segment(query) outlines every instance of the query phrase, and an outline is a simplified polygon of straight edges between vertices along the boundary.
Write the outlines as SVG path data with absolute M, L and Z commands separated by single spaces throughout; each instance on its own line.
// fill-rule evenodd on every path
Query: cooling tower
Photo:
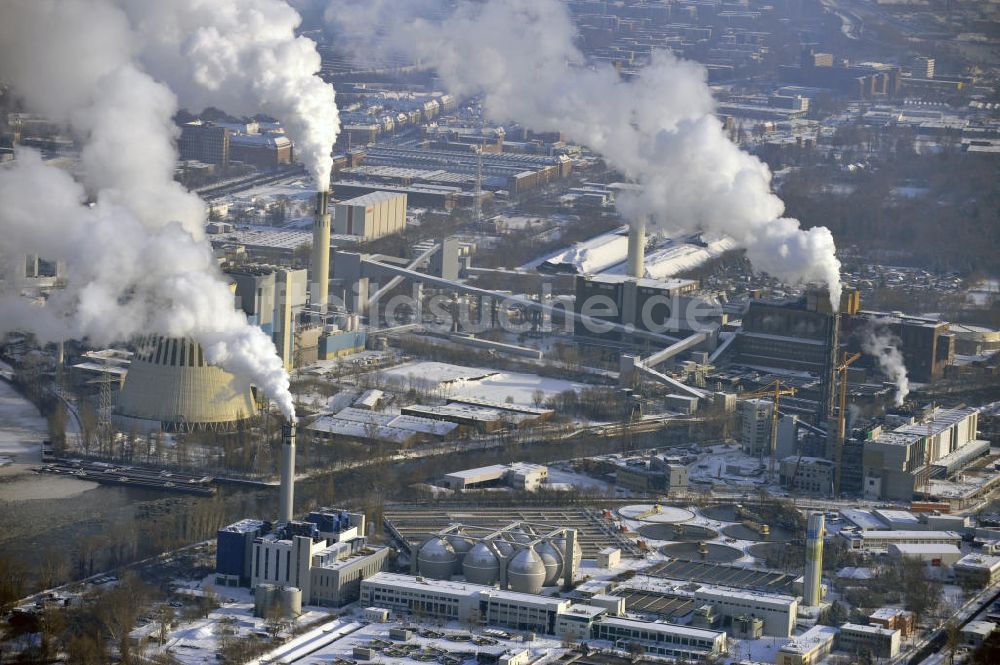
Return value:
M 234 429 L 239 422 L 256 416 L 257 408 L 249 386 L 238 387 L 235 377 L 222 369 L 206 363 L 201 346 L 191 339 L 150 336 L 141 341 L 130 367 L 115 410 L 116 420 L 123 429 L 139 425 L 146 429 L 162 429 L 166 431 L 224 431 Z
M 646 240 L 646 225 L 644 217 L 630 223 L 628 237 L 627 275 L 638 279 L 643 278 L 645 274 L 644 265 L 644 255 Z
M 317 195 L 317 199 L 312 244 L 310 295 L 312 306 L 319 306 L 321 311 L 326 312 L 329 296 L 329 255 L 330 247 L 331 215 L 329 211 L 329 191 L 319 191 Z
M 823 546 L 825 525 L 825 519 L 823 513 L 813 513 L 808 517 L 805 564 L 803 602 L 805 606 L 818 606 L 821 599 L 822 565 Z

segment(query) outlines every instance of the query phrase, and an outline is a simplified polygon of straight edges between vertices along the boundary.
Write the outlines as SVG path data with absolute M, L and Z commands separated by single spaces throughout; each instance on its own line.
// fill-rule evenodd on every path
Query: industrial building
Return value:
M 983 588 L 1000 581 L 1000 556 L 980 554 L 968 554 L 953 565 L 953 570 L 958 581 L 968 583 Z
M 820 662 L 833 650 L 834 642 L 839 631 L 836 627 L 817 624 L 801 635 L 793 637 L 791 641 L 781 646 L 779 650 L 775 661 L 775 665 L 813 665 Z
M 798 494 L 805 494 L 815 496 L 832 496 L 835 477 L 835 463 L 825 458 L 797 456 L 791 456 L 780 460 L 779 475 L 781 486 Z
M 664 457 L 656 455 L 642 460 L 631 460 L 627 462 L 618 464 L 615 471 L 615 482 L 618 486 L 638 492 L 681 493 L 685 492 L 689 489 L 688 468 L 677 461 L 671 461 Z
M 718 614 L 730 620 L 745 615 L 752 615 L 760 618 L 763 622 L 763 634 L 780 637 L 789 637 L 793 632 L 798 609 L 798 601 L 795 597 L 736 590 L 719 587 L 702 586 L 694 592 L 695 602 L 711 604 Z
M 361 579 L 382 571 L 392 550 L 387 547 L 371 547 L 366 543 L 364 514 L 330 509 L 322 509 L 309 514 L 304 521 L 288 521 L 276 525 L 256 519 L 246 519 L 218 530 L 217 539 L 215 583 L 221 586 L 246 586 L 265 595 L 275 590 L 292 589 L 300 603 L 338 607 L 359 599 Z
M 742 451 L 749 455 L 765 456 L 769 454 L 772 444 L 771 440 L 773 404 L 773 400 L 761 399 L 748 399 L 739 401 L 737 407 L 740 426 L 739 440 Z
M 850 549 L 864 551 L 879 550 L 886 551 L 890 545 L 903 544 L 926 544 L 959 546 L 962 539 L 961 535 L 952 531 L 924 531 L 874 530 L 863 531 L 852 529 L 843 529 L 838 532 L 838 537 L 846 541 Z
M 334 214 L 334 232 L 341 235 L 358 236 L 366 240 L 372 240 L 404 230 L 406 223 L 407 197 L 405 193 L 378 191 L 336 203 Z
M 574 604 L 571 600 L 500 590 L 494 587 L 466 582 L 431 580 L 384 572 L 365 579 L 361 586 L 361 601 L 365 606 L 385 608 L 397 612 L 460 622 L 481 621 L 490 625 L 540 633 L 574 640 L 589 639 L 610 641 L 619 647 L 633 643 L 641 644 L 646 653 L 665 656 L 696 657 L 725 653 L 725 632 L 694 628 L 687 626 L 609 616 L 606 608 L 587 604 Z
M 121 430 L 204 431 L 227 431 L 235 429 L 240 422 L 257 416 L 257 403 L 249 385 L 241 385 L 232 374 L 207 362 L 202 347 L 192 339 L 163 337 L 154 334 L 139 341 L 115 409 L 114 420 Z
M 901 631 L 897 629 L 890 629 L 875 625 L 865 625 L 846 623 L 840 626 L 836 641 L 837 650 L 853 654 L 870 653 L 873 657 L 881 659 L 893 658 L 899 653 L 901 641 Z
M 453 490 L 479 489 L 487 487 L 507 486 L 516 489 L 531 491 L 538 490 L 548 479 L 548 468 L 544 466 L 526 463 L 515 463 L 508 465 L 494 465 L 448 473 L 442 478 L 442 485 Z
M 902 355 L 910 381 L 928 383 L 942 378 L 946 367 L 955 360 L 955 336 L 949 332 L 949 322 L 931 318 L 906 315 L 897 312 L 884 312 L 861 310 L 854 314 L 842 316 L 841 342 L 845 344 L 850 352 L 863 352 L 863 342 L 866 332 L 875 329 L 885 330 L 898 341 L 897 347 Z M 877 360 L 871 356 L 864 358 L 867 367 L 877 367 Z
M 216 125 L 214 123 L 197 120 L 182 125 L 178 143 L 179 156 L 181 160 L 193 160 L 205 163 L 226 166 L 230 160 L 230 132 L 229 128 Z
M 891 559 L 899 561 L 906 559 L 916 560 L 933 567 L 951 567 L 963 557 L 962 552 L 957 546 L 948 544 L 912 543 L 893 543 L 888 545 L 887 552 Z
M 296 341 L 302 342 L 301 335 L 296 334 L 300 317 L 307 304 L 308 286 L 307 270 L 303 269 L 292 269 L 263 265 L 244 265 L 227 269 L 226 274 L 235 282 L 237 305 L 247 316 L 248 322 L 259 327 L 272 338 L 279 356 L 289 371 L 294 367 L 296 355 L 301 350 L 296 348 Z
M 867 433 L 863 451 L 863 493 L 865 498 L 910 501 L 920 489 L 923 483 L 934 476 L 932 467 L 935 463 L 944 465 L 942 476 L 952 472 L 964 461 L 970 461 L 988 450 L 989 443 L 977 439 L 978 419 L 979 411 L 973 407 L 952 409 L 936 409 L 925 415 L 923 423 L 911 417 L 891 431 L 883 431 L 883 427 L 875 427 Z

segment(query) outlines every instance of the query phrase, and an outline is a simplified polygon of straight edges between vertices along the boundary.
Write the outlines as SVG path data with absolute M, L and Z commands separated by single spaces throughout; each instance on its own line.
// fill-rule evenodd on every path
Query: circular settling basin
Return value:
M 694 517 L 694 513 L 687 509 L 669 506 L 661 506 L 657 512 L 654 504 L 636 504 L 622 507 L 617 510 L 619 516 L 626 519 L 639 520 L 650 523 L 659 524 L 669 524 L 689 521 Z
M 736 524 L 725 527 L 722 531 L 724 535 L 734 539 L 761 542 L 776 543 L 783 543 L 792 541 L 795 537 L 794 532 L 779 526 L 773 526 L 769 525 L 769 533 L 765 535 L 756 530 L 742 524 Z
M 661 547 L 660 552 L 672 558 L 688 561 L 707 561 L 719 563 L 725 563 L 735 561 L 743 556 L 743 552 L 738 548 L 712 543 L 705 543 L 705 552 L 701 552 L 700 543 L 694 542 L 686 542 L 684 543 L 671 543 Z
M 702 526 L 683 524 L 649 524 L 639 528 L 638 532 L 641 536 L 650 540 L 685 542 L 698 542 L 712 540 L 718 537 L 718 532 Z
M 739 522 L 742 518 L 737 513 L 736 506 L 731 504 L 722 504 L 704 508 L 700 510 L 701 514 L 708 519 L 726 522 Z

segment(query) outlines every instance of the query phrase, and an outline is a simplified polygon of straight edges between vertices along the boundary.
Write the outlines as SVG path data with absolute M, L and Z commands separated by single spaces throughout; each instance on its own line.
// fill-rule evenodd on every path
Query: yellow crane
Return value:
M 835 452 L 834 485 L 834 499 L 840 496 L 841 469 L 843 450 L 846 434 L 846 404 L 848 379 L 847 374 L 848 367 L 862 357 L 860 353 L 849 354 L 843 351 L 841 362 L 835 366 L 834 370 L 838 377 L 839 386 L 838 403 L 838 415 L 836 447 Z
M 781 396 L 794 396 L 797 392 L 797 388 L 789 386 L 783 387 L 782 380 L 776 380 L 766 388 L 756 391 L 739 393 L 742 399 L 762 399 L 771 398 L 773 406 L 771 416 L 771 423 L 769 445 L 769 480 L 773 480 L 778 422 L 778 411 Z

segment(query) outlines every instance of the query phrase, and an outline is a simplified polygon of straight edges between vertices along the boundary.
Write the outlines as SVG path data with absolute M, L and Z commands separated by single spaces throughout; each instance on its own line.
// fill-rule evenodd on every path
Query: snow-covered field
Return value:
M 455 365 L 429 361 L 408 362 L 378 373 L 383 383 L 405 390 L 412 388 L 433 392 L 443 398 L 472 398 L 502 404 L 509 400 L 513 403 L 526 406 L 535 406 L 535 391 L 541 391 L 546 399 L 566 390 L 579 390 L 587 386 L 579 383 L 529 374 Z

